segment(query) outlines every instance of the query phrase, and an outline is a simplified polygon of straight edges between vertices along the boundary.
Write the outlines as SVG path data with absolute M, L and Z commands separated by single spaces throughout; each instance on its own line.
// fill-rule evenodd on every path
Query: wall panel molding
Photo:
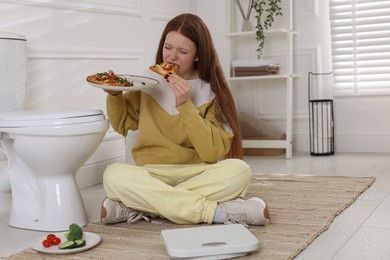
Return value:
M 36 47 L 30 47 L 28 50 L 28 59 L 67 60 L 127 60 L 135 62 L 137 68 L 139 72 L 144 70 L 144 49 L 121 49 L 81 48 L 67 47 L 69 48 L 55 48 L 43 46 L 38 46 Z
M 297 0 L 295 1 L 294 16 L 306 16 L 308 15 L 318 17 L 319 15 L 319 13 L 318 0 Z
M 320 46 L 315 45 L 311 45 L 294 49 L 294 73 L 299 75 L 294 82 L 294 91 L 297 91 L 299 85 L 303 84 L 307 85 L 307 78 L 306 69 L 308 73 L 308 71 L 317 72 L 321 68 L 320 61 Z M 267 110 L 263 108 L 260 103 L 256 102 L 255 105 L 256 117 L 263 118 L 270 120 L 285 120 L 285 112 L 273 112 L 276 110 L 271 109 L 272 112 L 263 112 Z M 293 120 L 299 119 L 308 118 L 308 114 L 307 110 L 300 109 L 294 108 Z M 296 65 L 303 60 L 310 61 L 309 69 L 305 68 L 301 68 L 302 70 Z M 282 53 L 274 53 L 266 56 L 272 59 L 276 58 L 279 59 L 285 55 Z M 255 89 L 253 95 L 257 99 L 255 100 L 260 100 L 261 93 Z M 306 74 L 300 74 L 304 69 Z M 307 92 L 307 88 L 304 88 L 303 91 Z M 281 88 L 285 88 L 285 86 L 281 86 Z
M 168 5 L 167 2 L 168 1 L 154 0 L 153 5 L 151 8 L 151 15 L 150 19 L 152 20 L 161 21 L 167 22 L 168 21 L 177 15 L 181 13 L 188 12 L 192 9 L 188 0 L 179 0 L 171 1 Z
M 28 52 L 28 58 L 45 59 L 109 59 L 116 59 L 121 60 L 126 59 L 130 59 L 132 60 L 137 59 L 142 60 L 144 50 L 140 49 L 118 49 L 88 48 L 76 48 L 71 46 L 66 48 L 56 48 L 45 46 L 38 46 L 36 47 L 29 47 Z
M 37 7 L 57 9 L 70 10 L 86 12 L 108 14 L 128 16 L 142 16 L 141 4 L 141 0 L 129 0 L 115 1 L 93 0 L 49 0 L 45 1 L 31 0 L 1 0 L 0 2 L 18 5 L 32 6 Z
M 311 62 L 311 70 L 312 72 L 316 72 L 321 69 L 320 59 L 319 58 L 321 54 L 319 45 L 310 45 L 308 46 L 302 46 L 298 48 L 294 51 L 294 53 L 296 57 L 294 58 L 295 62 L 299 61 L 300 57 L 307 56 L 308 56 L 308 60 L 309 58 Z M 305 75 L 300 75 L 300 78 L 305 77 L 307 76 Z M 298 65 L 294 65 L 295 67 Z

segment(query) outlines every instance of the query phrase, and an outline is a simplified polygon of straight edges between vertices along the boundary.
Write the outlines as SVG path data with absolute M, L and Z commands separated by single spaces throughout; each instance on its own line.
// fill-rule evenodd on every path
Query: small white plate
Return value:
M 94 247 L 100 243 L 101 239 L 101 237 L 97 234 L 89 232 L 84 232 L 83 238 L 86 240 L 86 245 L 82 247 L 78 248 L 70 249 L 59 249 L 59 246 L 68 240 L 64 237 L 67 232 L 61 232 L 63 233 L 54 234 L 61 239 L 61 241 L 60 245 L 53 245 L 50 247 L 46 248 L 42 245 L 42 241 L 46 239 L 46 236 L 39 240 L 38 240 L 31 246 L 33 250 L 37 251 L 38 252 L 49 254 L 70 254 L 85 251 Z
M 156 87 L 159 82 L 158 80 L 152 78 L 141 76 L 133 75 L 121 74 L 117 74 L 117 75 L 127 79 L 128 81 L 133 82 L 133 86 L 125 86 L 127 87 L 121 86 L 110 86 L 97 84 L 87 81 L 91 86 L 99 88 L 106 90 L 119 91 L 137 91 L 152 87 Z

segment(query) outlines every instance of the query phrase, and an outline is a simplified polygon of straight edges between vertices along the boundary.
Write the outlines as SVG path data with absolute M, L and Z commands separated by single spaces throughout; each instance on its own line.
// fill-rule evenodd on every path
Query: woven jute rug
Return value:
M 261 244 L 259 249 L 241 258 L 242 259 L 293 259 L 317 237 L 330 226 L 335 217 L 355 201 L 359 195 L 371 186 L 375 179 L 371 177 L 329 177 L 307 176 L 261 175 L 255 175 L 248 189 L 247 197 L 258 196 L 267 201 L 271 214 L 271 222 L 266 226 L 250 226 L 249 230 L 260 240 Z M 86 231 L 97 233 L 102 237 L 101 243 L 90 250 L 75 254 L 67 255 L 48 255 L 36 252 L 31 249 L 27 249 L 6 259 L 123 259 L 170 259 L 164 247 L 160 231 L 166 229 L 191 227 L 187 225 L 177 225 L 165 220 L 160 219 L 154 223 L 139 222 L 129 225 L 125 223 L 105 226 L 100 223 L 92 223 L 83 228 Z

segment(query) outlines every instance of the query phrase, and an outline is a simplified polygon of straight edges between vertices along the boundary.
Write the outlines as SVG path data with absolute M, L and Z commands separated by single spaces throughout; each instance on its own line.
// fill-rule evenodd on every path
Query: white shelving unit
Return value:
M 285 28 L 271 29 L 265 33 L 266 43 L 268 38 L 273 37 L 277 37 L 285 39 L 286 52 L 285 57 L 286 60 L 283 74 L 259 76 L 255 76 L 233 77 L 232 66 L 232 62 L 237 56 L 237 45 L 235 41 L 245 39 L 256 41 L 256 31 L 250 31 L 240 32 L 241 28 L 237 29 L 236 19 L 240 19 L 241 17 L 237 15 L 237 8 L 235 0 L 228 0 L 227 10 L 228 12 L 228 32 L 227 34 L 229 54 L 227 69 L 229 72 L 228 80 L 232 88 L 233 94 L 237 94 L 236 88 L 238 88 L 238 83 L 240 83 L 240 88 L 245 82 L 252 81 L 282 80 L 285 82 L 286 100 L 286 110 L 285 123 L 286 127 L 285 131 L 286 135 L 286 140 L 243 140 L 243 144 L 244 148 L 282 148 L 286 149 L 286 158 L 292 158 L 292 141 L 293 109 L 293 79 L 298 76 L 293 73 L 293 38 L 296 33 L 293 29 L 293 0 L 286 0 L 287 8 L 282 10 L 283 16 L 287 16 L 287 23 Z M 256 52 L 255 48 L 253 51 Z

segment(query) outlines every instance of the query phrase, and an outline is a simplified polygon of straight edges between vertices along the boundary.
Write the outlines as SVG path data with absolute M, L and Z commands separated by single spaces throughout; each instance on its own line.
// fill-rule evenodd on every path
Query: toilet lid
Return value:
M 30 111 L 13 111 L 4 113 L 0 113 L 0 127 L 17 127 L 40 126 L 65 125 L 70 124 L 85 123 L 98 121 L 105 120 L 105 116 L 101 110 L 84 110 L 62 111 L 58 111 L 52 110 L 48 111 L 44 110 L 42 111 L 32 110 Z

